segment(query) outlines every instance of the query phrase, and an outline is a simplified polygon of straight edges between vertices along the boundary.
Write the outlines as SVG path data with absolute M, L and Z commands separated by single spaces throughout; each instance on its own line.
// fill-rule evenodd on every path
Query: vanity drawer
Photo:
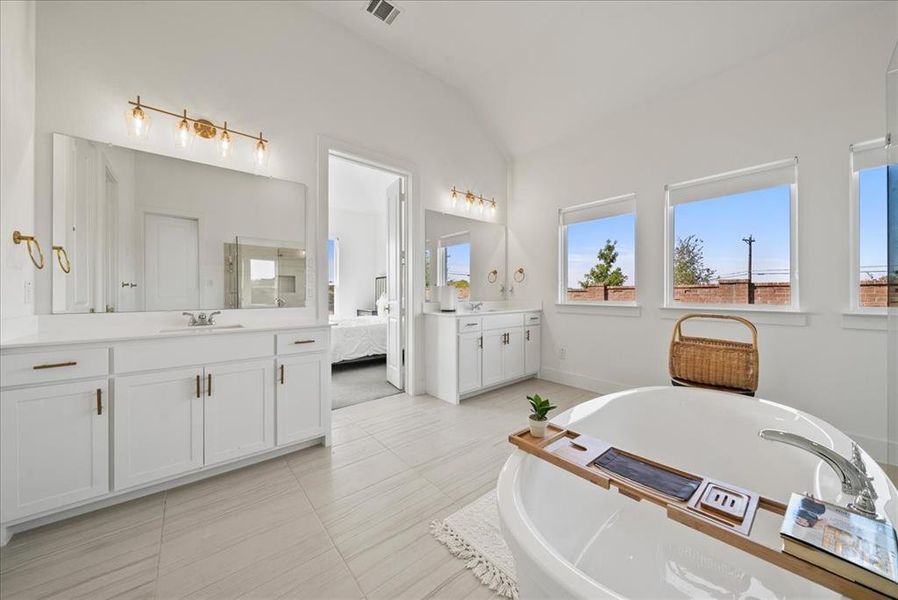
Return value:
M 73 348 L 59 350 L 24 353 L 3 354 L 0 364 L 0 385 L 4 386 L 25 385 L 91 377 L 104 377 L 108 375 L 109 369 L 108 348 Z
M 183 338 L 131 342 L 114 345 L 114 372 L 119 373 L 138 372 L 223 362 L 227 362 L 272 356 L 274 348 L 274 335 L 262 333 L 256 334 L 196 334 Z
M 513 313 L 511 314 L 502 314 L 483 316 L 482 327 L 484 331 L 490 330 L 514 328 L 515 327 L 522 327 L 524 323 L 523 313 Z
M 458 319 L 458 333 L 476 332 L 481 330 L 482 325 L 482 321 L 481 317 L 464 317 Z
M 277 354 L 281 355 L 286 354 L 295 354 L 322 351 L 328 350 L 327 344 L 328 336 L 326 330 L 309 330 L 289 333 L 277 334 Z
M 536 325 L 540 324 L 541 320 L 541 314 L 537 312 L 538 313 L 526 313 L 524 316 L 524 322 L 525 326 L 530 325 Z

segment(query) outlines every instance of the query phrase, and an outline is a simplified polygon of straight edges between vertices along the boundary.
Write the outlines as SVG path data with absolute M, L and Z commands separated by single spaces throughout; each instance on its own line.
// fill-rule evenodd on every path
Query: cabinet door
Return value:
M 271 360 L 259 360 L 244 363 L 210 366 L 205 367 L 204 429 L 205 433 L 205 464 L 209 465 L 236 458 L 274 446 L 274 366 Z
M 525 329 L 525 335 L 524 344 L 525 370 L 526 374 L 535 374 L 540 370 L 541 360 L 540 326 L 530 326 Z
M 313 353 L 279 358 L 277 374 L 277 431 L 276 442 L 278 446 L 307 439 L 324 432 L 326 427 L 327 412 L 330 408 L 327 395 L 330 366 L 326 359 L 326 353 Z
M 37 387 L 0 393 L 0 447 L 2 482 L 2 520 L 6 521 L 103 495 L 109 491 L 108 434 L 109 409 L 107 379 Z
M 481 332 L 476 332 L 458 334 L 458 395 L 465 394 L 480 388 L 481 384 L 482 352 L 481 347 Z
M 482 367 L 482 386 L 486 387 L 500 383 L 505 380 L 504 367 L 505 339 L 505 331 L 495 330 L 483 332 Z
M 506 343 L 504 347 L 504 360 L 503 371 L 505 380 L 509 380 L 521 377 L 525 374 L 524 339 L 524 332 L 523 328 L 511 328 L 506 333 Z
M 203 466 L 203 392 L 201 368 L 168 370 L 156 373 L 118 377 L 114 383 L 115 401 L 114 422 L 114 469 L 116 490 L 156 480 L 168 478 Z

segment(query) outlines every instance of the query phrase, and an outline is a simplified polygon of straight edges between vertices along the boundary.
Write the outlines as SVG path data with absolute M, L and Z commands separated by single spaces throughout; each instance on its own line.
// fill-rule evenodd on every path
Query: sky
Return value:
M 694 234 L 703 241 L 705 265 L 722 277 L 745 277 L 747 270 L 747 244 L 742 240 L 750 235 L 756 240 L 753 246 L 753 272 L 755 281 L 788 281 L 790 264 L 789 250 L 790 224 L 789 185 L 676 205 L 674 219 L 675 238 L 679 239 Z M 628 277 L 626 285 L 634 285 L 634 232 L 635 216 L 631 214 L 568 225 L 568 287 L 579 287 L 579 282 L 597 261 L 596 255 L 608 239 L 616 240 L 619 254 L 617 264 Z M 875 278 L 885 273 L 887 228 L 886 217 L 886 167 L 863 170 L 859 175 L 860 225 L 860 262 L 863 279 L 870 272 Z
M 463 280 L 470 282 L 470 243 L 463 243 L 454 245 L 446 246 L 447 266 L 447 280 L 452 280 L 456 281 Z

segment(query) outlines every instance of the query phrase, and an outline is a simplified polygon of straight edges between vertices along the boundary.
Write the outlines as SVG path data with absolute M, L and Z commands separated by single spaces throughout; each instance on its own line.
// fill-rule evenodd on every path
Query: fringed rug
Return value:
M 452 554 L 465 562 L 465 566 L 485 585 L 498 595 L 517 600 L 518 594 L 513 557 L 504 540 L 501 529 L 495 490 L 492 490 L 474 502 L 457 511 L 442 521 L 434 521 L 431 525 L 431 532 L 440 542 L 446 545 Z

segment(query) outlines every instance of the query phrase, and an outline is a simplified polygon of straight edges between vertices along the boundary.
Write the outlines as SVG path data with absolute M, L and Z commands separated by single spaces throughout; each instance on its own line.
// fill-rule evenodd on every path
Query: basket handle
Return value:
M 757 330 L 753 323 L 746 319 L 735 315 L 710 314 L 692 313 L 683 316 L 678 319 L 675 325 L 672 337 L 672 343 L 678 340 L 682 337 L 682 324 L 689 319 L 729 320 L 738 322 L 744 325 L 751 332 L 752 340 L 752 346 L 757 349 Z

